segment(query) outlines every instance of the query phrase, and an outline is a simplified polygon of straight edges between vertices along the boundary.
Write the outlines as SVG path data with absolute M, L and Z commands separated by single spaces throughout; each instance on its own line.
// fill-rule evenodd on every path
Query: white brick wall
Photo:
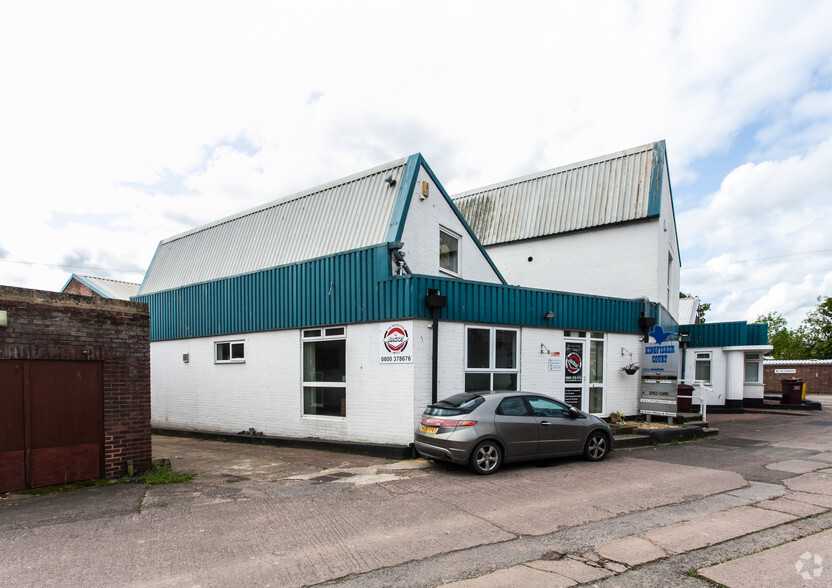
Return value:
M 301 347 L 300 331 L 292 330 L 249 334 L 227 338 L 220 337 L 157 342 L 151 343 L 152 379 L 152 424 L 156 427 L 226 433 L 235 433 L 253 428 L 269 436 L 399 444 L 412 443 L 416 407 L 419 415 L 430 398 L 431 340 L 426 320 L 416 324 L 403 322 L 410 334 L 409 346 L 415 361 L 411 364 L 382 364 L 379 360 L 380 332 L 382 324 L 347 325 L 346 371 L 347 389 L 347 418 L 302 416 Z M 217 364 L 213 362 L 215 340 L 245 340 L 246 362 L 238 364 Z M 190 354 L 190 363 L 182 363 L 182 353 Z
M 427 275 L 447 275 L 439 272 L 439 234 L 440 226 L 450 230 L 460 236 L 460 274 L 462 279 L 493 283 L 500 283 L 499 279 L 486 259 L 427 172 L 421 167 L 402 235 L 403 249 L 408 266 L 414 274 Z M 430 197 L 420 200 L 423 180 L 430 184 Z
M 413 431 L 425 406 L 431 402 L 431 360 L 433 332 L 430 321 L 423 320 L 347 325 L 347 418 L 302 416 L 301 331 L 293 330 L 249 334 L 238 336 L 155 342 L 151 344 L 152 376 L 152 423 L 154 427 L 234 434 L 252 428 L 268 436 L 407 445 L 413 441 Z M 549 372 L 548 356 L 540 353 L 541 343 L 564 356 L 564 334 L 561 330 L 524 328 L 519 332 L 520 388 L 563 399 L 563 371 Z M 616 410 L 632 415 L 637 409 L 639 377 L 624 375 L 618 368 L 630 359 L 621 357 L 620 348 L 639 350 L 638 336 L 608 334 L 605 349 L 605 416 Z M 465 324 L 439 321 L 438 396 L 439 400 L 464 390 Z M 379 362 L 380 332 L 395 322 L 404 325 L 410 337 L 408 345 L 414 363 L 387 364 Z M 214 342 L 221 340 L 245 340 L 246 362 L 239 364 L 214 364 Z M 191 361 L 183 363 L 182 354 L 188 353 Z
M 655 301 L 658 294 L 657 282 L 656 221 L 570 234 L 554 238 L 525 241 L 489 247 L 487 251 L 508 283 L 527 287 L 626 298 L 646 296 Z

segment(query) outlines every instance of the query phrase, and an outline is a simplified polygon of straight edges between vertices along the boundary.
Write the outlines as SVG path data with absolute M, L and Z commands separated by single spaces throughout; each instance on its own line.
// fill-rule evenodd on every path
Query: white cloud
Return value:
M 832 137 L 803 156 L 741 165 L 727 176 L 718 192 L 700 206 L 677 216 L 682 251 L 699 252 L 699 257 L 688 256 L 682 276 L 684 290 L 698 294 L 705 301 L 715 300 L 710 320 L 753 320 L 758 316 L 773 311 L 781 312 L 795 327 L 815 305 L 817 296 L 828 295 L 832 286 L 832 193 Z
M 0 249 L 8 260 L 37 262 L 41 265 L 0 262 L 0 283 L 51 289 L 62 287 L 72 268 L 51 267 L 78 252 L 88 252 L 91 267 L 130 269 L 148 264 L 159 240 L 201 224 L 421 150 L 450 193 L 667 138 L 674 192 L 680 200 L 697 180 L 691 166 L 699 159 L 728 152 L 733 138 L 750 125 L 761 128 L 749 163 L 736 169 L 713 198 L 679 219 L 683 263 L 706 268 L 684 270 L 682 288 L 714 301 L 714 316 L 741 318 L 769 300 L 798 314 L 830 281 L 815 257 L 787 258 L 790 276 L 770 274 L 774 264 L 725 264 L 725 260 L 751 259 L 788 251 L 818 250 L 827 242 L 813 227 L 829 218 L 821 164 L 832 132 L 832 39 L 828 33 L 832 2 L 736 2 L 720 1 L 553 3 L 527 2 L 361 2 L 268 3 L 152 2 L 131 6 L 105 2 L 13 4 L 0 8 L 0 77 L 6 89 L 0 97 L 0 193 L 7 208 L 0 217 Z M 793 303 L 774 286 L 797 281 Z M 759 279 L 752 296 L 747 271 L 753 266 Z M 142 275 L 122 273 L 113 276 L 138 282 Z

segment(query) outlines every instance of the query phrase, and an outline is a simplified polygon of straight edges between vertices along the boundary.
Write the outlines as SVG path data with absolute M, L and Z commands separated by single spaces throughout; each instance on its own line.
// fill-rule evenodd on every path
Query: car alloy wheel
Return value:
M 473 471 L 479 474 L 484 475 L 492 474 L 498 470 L 502 461 L 502 450 L 497 444 L 491 441 L 485 441 L 476 446 L 471 456 L 470 462 L 470 466 Z
M 600 432 L 593 432 L 587 440 L 584 452 L 584 456 L 591 461 L 599 461 L 605 458 L 609 450 L 609 442 L 606 436 Z

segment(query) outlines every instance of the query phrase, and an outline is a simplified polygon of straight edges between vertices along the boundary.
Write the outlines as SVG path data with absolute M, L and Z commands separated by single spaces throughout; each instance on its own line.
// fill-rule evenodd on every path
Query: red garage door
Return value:
M 0 426 L 9 432 L 0 432 L 0 492 L 25 487 L 33 488 L 102 477 L 103 442 L 102 368 L 100 362 L 48 361 L 0 361 L 0 415 L 9 412 L 11 416 L 0 416 Z

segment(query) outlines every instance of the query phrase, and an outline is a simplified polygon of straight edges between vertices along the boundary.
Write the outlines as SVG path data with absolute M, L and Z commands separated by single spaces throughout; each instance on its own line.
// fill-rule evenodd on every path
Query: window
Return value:
M 570 410 L 568 405 L 549 399 L 538 397 L 528 397 L 529 403 L 535 416 L 552 417 L 570 417 Z
M 465 391 L 503 390 L 517 390 L 518 380 L 517 330 L 513 330 L 494 328 L 472 328 L 467 329 L 466 342 Z
M 309 415 L 346 417 L 346 339 L 344 326 L 329 328 L 304 330 L 303 335 L 303 415 Z
M 530 413 L 522 397 L 513 397 L 505 399 L 501 402 L 496 412 L 501 415 L 506 416 L 529 416 Z
M 215 342 L 215 363 L 241 363 L 245 362 L 244 341 L 224 341 L 224 342 Z
M 695 380 L 700 380 L 706 382 L 711 382 L 711 352 L 697 352 L 695 356 Z
M 745 356 L 745 373 L 744 382 L 747 383 L 756 384 L 761 383 L 761 377 L 762 355 L 758 353 L 747 353 Z
M 459 268 L 459 236 L 452 233 L 444 229 L 440 228 L 439 257 L 439 264 L 440 270 L 456 275 L 460 275 Z

